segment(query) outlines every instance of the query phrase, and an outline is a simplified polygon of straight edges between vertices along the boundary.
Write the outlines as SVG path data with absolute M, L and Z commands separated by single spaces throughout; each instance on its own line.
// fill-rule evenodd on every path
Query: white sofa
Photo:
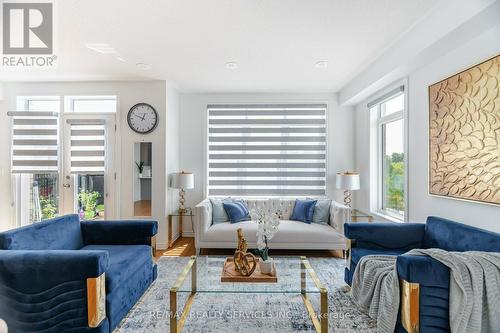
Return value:
M 343 225 L 350 220 L 350 208 L 333 200 L 330 206 L 330 219 L 328 225 L 313 223 L 309 224 L 302 222 L 289 220 L 295 203 L 295 199 L 270 200 L 266 199 L 242 199 L 251 211 L 258 202 L 273 211 L 280 213 L 281 220 L 278 231 L 270 243 L 270 249 L 277 249 L 330 250 L 346 249 L 346 240 L 343 235 Z M 240 222 L 232 224 L 228 222 L 212 224 L 212 204 L 208 198 L 195 206 L 195 245 L 197 253 L 203 248 L 236 248 L 237 244 L 236 229 L 241 228 L 249 244 L 249 248 L 256 248 L 256 239 L 257 223 L 250 221 Z

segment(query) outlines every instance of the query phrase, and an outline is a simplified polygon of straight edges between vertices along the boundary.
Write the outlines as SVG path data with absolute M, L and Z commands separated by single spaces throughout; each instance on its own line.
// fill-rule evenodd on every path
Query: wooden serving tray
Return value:
M 249 276 L 243 276 L 235 270 L 234 259 L 231 257 L 229 257 L 225 260 L 221 275 L 221 282 L 236 282 L 259 283 L 265 282 L 272 283 L 276 283 L 278 279 L 277 276 L 276 267 L 272 275 L 269 275 L 261 273 L 259 263 L 253 273 Z

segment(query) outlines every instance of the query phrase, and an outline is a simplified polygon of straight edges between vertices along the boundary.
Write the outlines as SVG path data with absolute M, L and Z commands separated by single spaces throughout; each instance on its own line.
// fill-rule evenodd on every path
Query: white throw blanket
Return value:
M 450 282 L 449 301 L 450 327 L 452 333 L 491 332 L 500 332 L 500 253 L 482 252 L 475 251 L 467 252 L 449 252 L 438 249 L 416 249 L 407 253 L 413 255 L 427 255 L 441 262 L 450 269 Z M 377 333 L 394 332 L 399 306 L 399 283 L 396 268 L 396 256 L 364 256 L 358 264 L 353 277 L 352 288 L 352 295 L 355 303 L 371 317 L 377 320 Z

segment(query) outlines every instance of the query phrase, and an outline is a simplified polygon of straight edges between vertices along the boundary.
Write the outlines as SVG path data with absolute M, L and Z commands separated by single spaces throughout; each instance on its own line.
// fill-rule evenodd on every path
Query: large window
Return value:
M 208 180 L 207 184 L 209 196 L 257 196 L 261 197 L 280 196 L 324 196 L 326 185 L 326 104 L 314 104 L 312 105 L 208 105 Z
M 403 87 L 399 87 L 375 101 L 369 104 L 370 112 L 375 113 L 377 117 L 377 125 L 378 145 L 377 149 L 378 155 L 378 212 L 384 215 L 400 220 L 404 220 L 405 216 L 405 128 L 404 122 L 405 96 Z
M 112 137 L 109 132 L 114 126 L 114 115 L 117 105 L 117 96 L 17 96 L 17 111 L 10 112 L 12 124 L 11 170 L 15 188 L 16 219 L 19 226 L 29 224 L 70 212 L 77 213 L 84 219 L 102 219 L 105 213 L 105 202 L 109 207 L 109 190 L 105 190 L 106 172 L 106 163 L 113 162 L 112 154 L 107 153 L 106 136 Z M 60 107 L 64 100 L 64 108 Z

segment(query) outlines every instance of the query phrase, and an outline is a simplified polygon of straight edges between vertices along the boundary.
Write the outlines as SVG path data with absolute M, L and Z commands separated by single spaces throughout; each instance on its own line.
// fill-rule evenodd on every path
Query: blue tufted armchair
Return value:
M 351 285 L 354 272 L 357 264 L 362 257 L 368 255 L 397 255 L 397 271 L 400 281 L 401 294 L 400 313 L 395 331 L 413 333 L 419 332 L 430 333 L 450 332 L 449 317 L 449 287 L 450 273 L 449 268 L 433 258 L 425 256 L 412 256 L 403 253 L 416 248 L 438 248 L 450 251 L 477 251 L 500 252 L 500 234 L 477 228 L 441 218 L 431 216 L 427 218 L 427 223 L 407 223 L 403 224 L 391 223 L 346 223 L 344 229 L 345 235 L 348 239 L 348 245 L 345 278 L 346 283 Z
M 102 221 L 80 222 L 77 215 L 67 215 L 6 232 L 0 234 L 0 317 L 6 321 L 10 332 L 92 332 L 107 333 L 113 330 L 154 280 L 158 274 L 152 255 L 155 249 L 155 239 L 158 227 L 156 221 Z

